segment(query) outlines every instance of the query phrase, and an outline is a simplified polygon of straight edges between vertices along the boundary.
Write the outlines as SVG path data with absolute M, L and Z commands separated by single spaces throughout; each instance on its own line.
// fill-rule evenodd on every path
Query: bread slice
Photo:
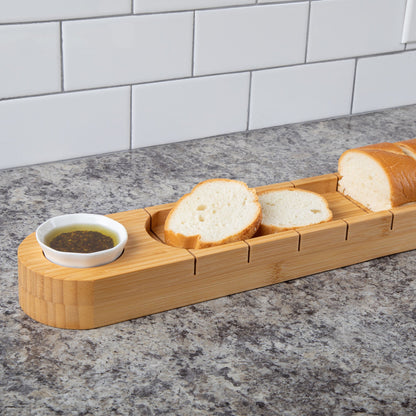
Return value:
M 291 188 L 293 189 L 284 189 L 266 192 L 259 194 L 259 200 L 262 207 L 263 216 L 259 234 L 263 235 L 329 221 L 334 217 L 325 198 L 315 192 L 299 189 Z
M 173 246 L 185 248 L 204 248 L 250 238 L 256 233 L 261 221 L 261 207 L 255 190 L 248 188 L 246 184 L 240 181 L 225 179 L 211 179 L 200 183 L 188 194 L 184 195 L 176 204 L 169 214 L 164 225 L 165 239 L 166 243 Z
M 405 204 L 416 200 L 416 159 L 409 154 L 416 154 L 416 142 L 412 141 L 394 143 L 381 143 L 348 150 L 341 155 L 338 164 L 338 170 L 341 177 L 337 189 L 342 193 L 363 205 L 372 211 L 381 211 Z

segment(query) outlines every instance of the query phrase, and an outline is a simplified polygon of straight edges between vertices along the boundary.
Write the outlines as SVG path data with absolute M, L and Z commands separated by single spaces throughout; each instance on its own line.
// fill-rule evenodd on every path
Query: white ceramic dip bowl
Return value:
M 124 226 L 118 222 L 103 215 L 79 213 L 71 214 L 58 216 L 51 218 L 39 226 L 36 231 L 36 238 L 43 251 L 44 255 L 49 261 L 62 266 L 78 268 L 84 268 L 93 267 L 109 263 L 117 259 L 122 253 L 128 238 L 127 232 Z M 108 230 L 111 235 L 115 236 L 114 247 L 107 249 L 90 253 L 84 253 L 60 251 L 51 248 L 48 244 L 49 237 L 55 230 L 73 226 L 81 226 L 83 229 L 89 226 L 93 229 L 96 227 Z

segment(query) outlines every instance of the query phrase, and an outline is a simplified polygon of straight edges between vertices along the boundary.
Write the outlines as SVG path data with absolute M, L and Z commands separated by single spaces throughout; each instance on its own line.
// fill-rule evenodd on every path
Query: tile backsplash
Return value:
M 117 0 L 1 0 L 0 5 L 0 169 L 172 142 L 298 122 L 341 116 L 416 103 L 416 43 L 402 43 L 407 0 Z

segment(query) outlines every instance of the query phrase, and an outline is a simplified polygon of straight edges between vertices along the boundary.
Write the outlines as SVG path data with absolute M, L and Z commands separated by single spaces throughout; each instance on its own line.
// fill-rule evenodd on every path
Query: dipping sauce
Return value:
M 117 236 L 106 228 L 95 225 L 78 225 L 80 224 L 58 228 L 49 234 L 46 238 L 46 244 L 53 249 L 64 252 L 88 253 L 92 253 L 112 248 L 118 243 Z

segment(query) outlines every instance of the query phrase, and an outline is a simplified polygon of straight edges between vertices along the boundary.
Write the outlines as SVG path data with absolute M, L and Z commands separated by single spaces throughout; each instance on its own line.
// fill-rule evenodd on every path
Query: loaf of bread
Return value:
M 407 140 L 405 141 L 397 142 L 397 143 L 404 152 L 408 155 L 415 159 L 416 159 L 416 138 L 414 139 Z
M 184 195 L 175 205 L 168 215 L 164 226 L 165 240 L 168 245 L 184 248 L 205 248 L 250 238 L 256 233 L 261 221 L 261 207 L 255 190 L 248 188 L 246 184 L 240 181 L 225 179 L 211 179 L 200 183 L 188 194 Z
M 329 221 L 331 220 L 333 216 L 331 211 L 325 198 L 319 194 L 305 190 L 292 188 L 280 190 L 269 191 L 259 194 L 259 201 L 262 207 L 262 220 L 258 234 L 263 235 Z
M 338 170 L 341 178 L 337 187 L 340 192 L 358 202 L 372 211 L 380 211 L 416 201 L 416 139 L 393 143 L 381 143 L 348 150 L 343 153 L 339 159 Z

